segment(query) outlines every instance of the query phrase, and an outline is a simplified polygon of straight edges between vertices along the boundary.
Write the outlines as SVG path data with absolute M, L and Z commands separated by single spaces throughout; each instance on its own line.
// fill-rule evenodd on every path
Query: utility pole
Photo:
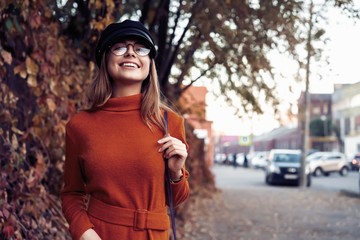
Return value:
M 304 110 L 303 143 L 303 152 L 301 160 L 300 177 L 300 188 L 306 188 L 307 183 L 306 172 L 306 156 L 309 150 L 309 136 L 310 131 L 309 127 L 310 119 L 310 96 L 309 89 L 310 67 L 310 63 L 311 57 L 313 53 L 311 44 L 312 40 L 313 20 L 313 10 L 314 6 L 313 1 L 311 1 L 309 11 L 309 19 L 308 21 L 309 27 L 306 46 L 307 55 L 306 62 L 306 75 L 305 98 Z

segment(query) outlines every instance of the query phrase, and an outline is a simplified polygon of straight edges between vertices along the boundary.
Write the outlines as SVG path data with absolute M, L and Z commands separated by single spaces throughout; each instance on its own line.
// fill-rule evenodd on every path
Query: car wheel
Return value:
M 346 176 L 347 175 L 349 170 L 348 169 L 347 167 L 343 167 L 340 171 L 341 172 L 339 172 L 341 176 Z
M 319 177 L 317 176 L 321 176 L 323 173 L 322 169 L 318 167 L 318 169 L 317 167 L 314 171 L 314 174 L 312 175 Z
M 270 179 L 270 176 L 266 175 L 265 180 L 266 184 L 271 185 L 272 185 L 272 183 Z

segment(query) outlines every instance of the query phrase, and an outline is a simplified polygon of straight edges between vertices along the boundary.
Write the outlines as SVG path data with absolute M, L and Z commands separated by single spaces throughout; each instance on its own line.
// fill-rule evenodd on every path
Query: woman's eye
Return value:
M 145 47 L 138 47 L 137 49 L 136 47 L 136 51 L 140 56 L 144 56 L 148 54 L 149 54 L 150 50 L 149 48 Z
M 114 45 L 113 44 L 113 49 L 117 49 L 126 47 L 127 46 L 123 43 L 118 43 Z

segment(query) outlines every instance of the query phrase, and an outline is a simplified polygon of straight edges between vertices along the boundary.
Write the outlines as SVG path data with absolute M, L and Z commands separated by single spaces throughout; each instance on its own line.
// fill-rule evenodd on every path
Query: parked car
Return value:
M 319 176 L 323 175 L 327 176 L 331 173 L 334 172 L 338 172 L 340 175 L 345 176 L 347 175 L 350 169 L 349 163 L 346 157 L 346 155 L 340 152 L 325 152 L 321 151 L 323 152 L 316 152 L 308 156 L 306 159 L 309 164 L 311 172 L 314 176 Z
M 351 168 L 351 170 L 359 170 L 360 166 L 360 153 L 356 154 L 351 160 L 351 164 L 350 162 Z
M 226 154 L 222 153 L 216 153 L 214 157 L 214 162 L 217 163 L 222 164 L 226 159 Z
M 281 149 L 274 149 L 270 151 L 267 160 L 267 164 L 265 170 L 266 175 L 265 178 L 265 182 L 270 185 L 276 183 L 292 183 L 298 185 L 300 184 L 300 174 L 301 160 L 302 154 L 301 150 Z M 305 165 L 305 170 L 308 188 L 311 184 L 311 176 L 309 167 Z
M 259 152 L 255 152 L 252 158 L 251 159 L 251 166 L 254 168 L 264 169 L 265 168 L 267 163 L 266 159 L 269 152 L 263 151 Z
M 244 162 L 244 154 L 242 153 L 237 153 L 236 156 L 236 164 L 239 166 L 243 166 Z

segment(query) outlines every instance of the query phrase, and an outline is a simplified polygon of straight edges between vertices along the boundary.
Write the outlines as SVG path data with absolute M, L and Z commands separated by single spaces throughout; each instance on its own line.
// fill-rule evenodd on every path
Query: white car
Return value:
M 346 155 L 340 152 L 315 152 L 307 157 L 306 159 L 309 164 L 311 172 L 314 176 L 319 176 L 323 175 L 327 176 L 331 173 L 334 172 L 338 172 L 340 175 L 345 176 L 347 175 L 350 169 L 349 163 L 346 157 Z
M 264 151 L 262 152 L 255 152 L 253 157 L 251 159 L 251 165 L 253 168 L 257 168 L 264 169 L 266 167 L 267 163 L 266 159 L 269 153 L 269 152 Z

